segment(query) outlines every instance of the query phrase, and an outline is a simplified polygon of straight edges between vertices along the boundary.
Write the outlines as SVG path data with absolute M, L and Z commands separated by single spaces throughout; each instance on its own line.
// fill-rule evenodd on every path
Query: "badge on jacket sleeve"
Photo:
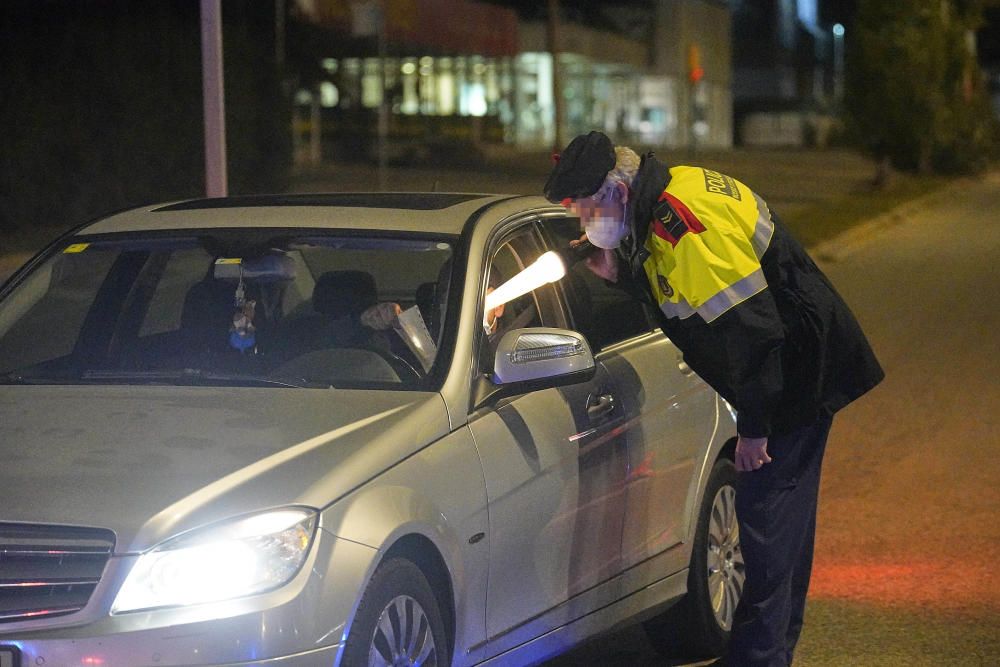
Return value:
M 657 274 L 658 285 L 661 291 L 668 298 L 673 297 L 674 293 L 673 289 L 666 278 L 661 274 Z

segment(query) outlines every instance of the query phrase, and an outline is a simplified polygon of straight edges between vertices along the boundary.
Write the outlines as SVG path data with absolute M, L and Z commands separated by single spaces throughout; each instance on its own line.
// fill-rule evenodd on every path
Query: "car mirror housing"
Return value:
M 573 331 L 549 328 L 529 328 L 512 330 L 505 333 L 497 346 L 494 369 L 494 380 L 499 384 L 539 380 L 586 370 L 594 367 L 594 360 L 589 345 L 583 335 Z
M 596 372 L 595 360 L 586 338 L 580 333 L 563 329 L 534 327 L 508 331 L 502 337 L 496 349 L 492 382 L 483 382 L 490 386 L 475 403 L 481 405 L 514 395 L 536 390 L 573 384 L 590 380 Z

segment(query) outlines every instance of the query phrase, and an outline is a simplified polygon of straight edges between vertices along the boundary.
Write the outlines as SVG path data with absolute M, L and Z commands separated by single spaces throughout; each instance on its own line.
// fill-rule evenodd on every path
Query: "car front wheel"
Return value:
M 445 630 L 438 604 L 426 578 L 417 566 L 405 559 L 393 558 L 380 565 L 373 576 L 363 596 L 345 647 L 343 664 L 350 667 L 361 666 L 375 667 L 392 666 L 448 667 L 450 663 Z
M 714 466 L 707 485 L 699 514 L 688 579 L 688 593 L 683 599 L 663 614 L 645 622 L 645 629 L 653 646 L 662 653 L 670 655 L 682 654 L 693 657 L 715 656 L 723 653 L 728 642 L 736 607 L 744 588 L 745 574 L 735 508 L 737 473 L 733 462 L 722 458 Z

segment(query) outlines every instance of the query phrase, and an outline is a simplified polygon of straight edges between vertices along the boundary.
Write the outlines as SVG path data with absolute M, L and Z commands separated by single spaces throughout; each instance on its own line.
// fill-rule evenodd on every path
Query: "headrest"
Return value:
M 334 317 L 349 315 L 358 316 L 368 307 L 377 303 L 377 290 L 374 277 L 368 272 L 353 270 L 327 272 L 321 275 L 315 286 L 312 298 L 313 307 L 319 313 Z
M 182 306 L 181 321 L 181 328 L 204 327 L 209 328 L 219 326 L 226 327 L 231 318 L 235 302 L 235 286 L 224 281 L 211 279 L 205 279 L 193 285 L 187 292 Z

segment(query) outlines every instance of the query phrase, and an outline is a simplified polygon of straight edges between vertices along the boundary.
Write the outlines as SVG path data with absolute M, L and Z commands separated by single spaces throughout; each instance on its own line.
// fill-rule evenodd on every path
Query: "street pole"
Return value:
M 223 71 L 222 20 L 220 0 L 201 0 L 201 36 L 202 58 L 206 189 L 207 197 L 225 197 L 228 191 L 227 180 L 224 90 Z
M 554 114 L 554 153 L 561 151 L 564 146 L 563 136 L 562 107 L 562 89 L 558 56 L 559 46 L 559 0 L 548 0 L 548 13 L 547 34 L 548 46 L 552 61 L 553 110 Z
M 388 131 L 389 112 L 386 87 L 386 78 L 385 73 L 387 53 L 387 38 L 386 31 L 387 27 L 386 4 L 384 0 L 378 4 L 379 15 L 378 20 L 377 45 L 379 74 L 379 80 L 381 92 L 378 113 L 378 186 L 380 191 L 385 191 L 387 186 L 387 146 L 386 146 Z
M 845 29 L 842 24 L 836 23 L 832 28 L 834 43 L 834 102 L 839 108 L 843 100 L 844 88 L 844 41 Z

